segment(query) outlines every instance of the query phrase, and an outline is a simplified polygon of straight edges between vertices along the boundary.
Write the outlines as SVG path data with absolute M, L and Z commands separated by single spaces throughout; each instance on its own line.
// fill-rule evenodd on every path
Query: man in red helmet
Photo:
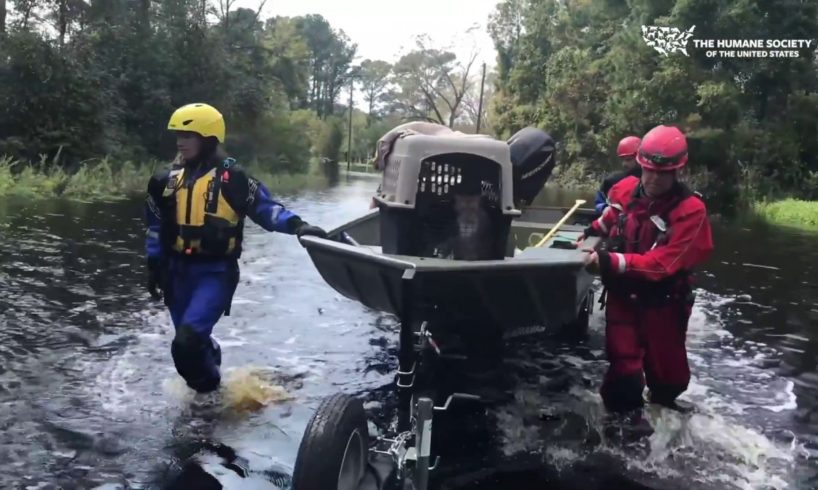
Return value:
M 643 137 L 635 159 L 643 170 L 641 178 L 629 176 L 614 185 L 608 195 L 609 205 L 600 217 L 587 228 L 584 236 L 607 236 L 604 248 L 590 252 L 586 261 L 598 268 L 607 293 L 606 316 L 606 350 L 610 364 L 601 389 L 602 398 L 608 410 L 622 412 L 643 406 L 643 390 L 646 377 L 650 402 L 676 408 L 676 398 L 687 389 L 690 375 L 685 346 L 686 330 L 694 299 L 691 283 L 691 270 L 708 259 L 714 247 L 705 203 L 677 179 L 677 171 L 686 164 L 688 157 L 685 135 L 677 128 L 661 125 L 654 128 Z
M 600 216 L 608 204 L 607 199 L 608 193 L 613 186 L 623 179 L 629 176 L 641 177 L 641 167 L 635 162 L 636 155 L 641 139 L 636 136 L 628 136 L 620 140 L 617 149 L 617 156 L 621 159 L 623 170 L 614 173 L 608 176 L 604 179 L 600 188 L 597 192 L 595 200 L 595 209 Z

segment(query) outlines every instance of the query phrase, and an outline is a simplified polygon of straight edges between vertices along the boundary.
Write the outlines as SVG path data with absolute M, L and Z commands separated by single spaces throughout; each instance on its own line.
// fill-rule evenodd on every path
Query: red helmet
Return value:
M 619 143 L 617 149 L 617 156 L 621 158 L 634 157 L 636 156 L 641 140 L 638 136 L 629 136 L 622 139 Z
M 659 171 L 669 171 L 683 167 L 688 159 L 688 149 L 685 136 L 677 127 L 660 125 L 650 130 L 642 139 L 636 158 L 637 162 L 644 168 Z

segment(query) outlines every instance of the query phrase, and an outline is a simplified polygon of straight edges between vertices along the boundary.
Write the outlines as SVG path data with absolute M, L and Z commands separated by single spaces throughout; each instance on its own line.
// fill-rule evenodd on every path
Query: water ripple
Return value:
M 177 376 L 168 350 L 173 328 L 162 305 L 149 301 L 143 289 L 141 202 L 129 201 L 102 205 L 21 203 L 0 217 L 4 239 L 0 249 L 0 399 L 0 488 L 147 488 L 183 470 L 184 462 L 194 461 L 229 488 L 286 488 L 304 426 L 322 397 L 339 390 L 365 396 L 373 430 L 384 432 L 391 425 L 395 402 L 392 390 L 398 329 L 396 319 L 344 299 L 327 287 L 294 237 L 268 234 L 248 223 L 242 279 L 231 316 L 221 320 L 214 334 L 222 342 L 225 374 L 251 366 L 278 374 L 294 398 L 251 414 L 235 414 L 223 408 L 223 393 L 208 397 L 195 396 Z M 688 346 L 694 376 L 685 397 L 699 409 L 686 419 L 668 411 L 646 412 L 640 421 L 615 421 L 605 415 L 597 390 L 606 366 L 602 316 L 595 312 L 588 344 L 570 347 L 550 339 L 518 339 L 508 342 L 513 353 L 503 366 L 514 395 L 485 413 L 435 425 L 484 456 L 452 456 L 451 469 L 526 457 L 551 469 L 550 482 L 561 479 L 578 484 L 597 474 L 616 472 L 620 481 L 640 482 L 655 488 L 793 488 L 816 477 L 813 463 L 818 454 L 818 336 L 812 327 L 818 318 L 811 287 L 818 260 L 810 238 L 771 234 L 750 239 L 750 232 L 716 229 L 719 256 L 702 274 L 701 289 L 690 327 Z M 374 180 L 355 180 L 324 191 L 281 197 L 308 220 L 329 228 L 365 211 Z M 215 444 L 224 444 L 247 460 L 250 478 L 238 480 Z

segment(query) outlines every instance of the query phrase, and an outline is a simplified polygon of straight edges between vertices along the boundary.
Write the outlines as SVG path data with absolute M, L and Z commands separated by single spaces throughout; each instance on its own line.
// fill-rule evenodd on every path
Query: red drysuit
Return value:
M 704 203 L 682 184 L 676 183 L 670 192 L 656 200 L 644 196 L 639 177 L 627 177 L 612 187 L 608 195 L 610 204 L 585 234 L 608 237 L 606 250 L 599 252 L 599 262 L 602 279 L 607 291 L 606 318 L 606 349 L 610 365 L 600 392 L 606 407 L 612 411 L 627 411 L 643 405 L 642 393 L 646 378 L 653 402 L 672 406 L 676 397 L 687 389 L 690 375 L 685 346 L 687 326 L 693 303 L 690 272 L 696 266 L 708 259 L 713 249 L 710 225 Z

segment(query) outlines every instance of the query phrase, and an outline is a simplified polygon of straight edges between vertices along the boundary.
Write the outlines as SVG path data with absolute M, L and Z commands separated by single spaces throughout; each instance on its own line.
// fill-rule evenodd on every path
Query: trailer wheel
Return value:
M 367 421 L 362 402 L 357 398 L 344 394 L 334 394 L 323 400 L 309 422 L 299 448 L 294 469 L 293 490 L 357 490 L 367 470 L 369 438 Z

